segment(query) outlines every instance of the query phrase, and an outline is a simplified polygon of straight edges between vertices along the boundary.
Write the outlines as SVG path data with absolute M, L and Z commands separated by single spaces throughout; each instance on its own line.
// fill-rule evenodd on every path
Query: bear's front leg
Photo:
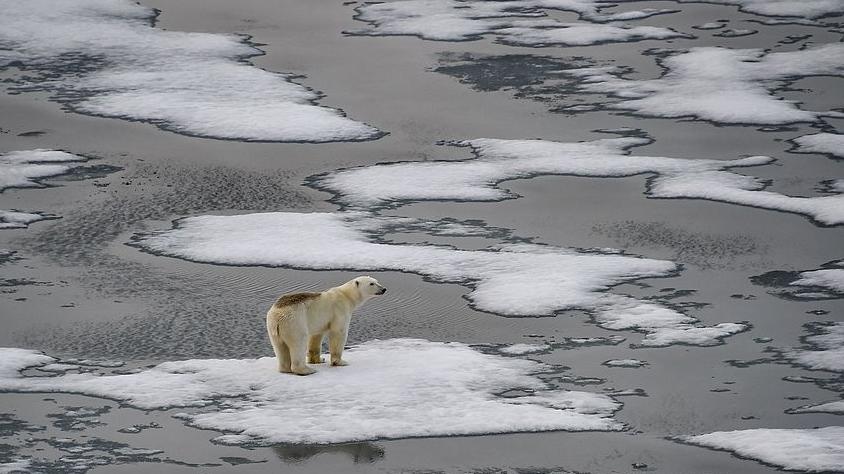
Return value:
M 347 335 L 347 331 L 329 331 L 329 338 L 330 364 L 333 366 L 345 366 L 349 364 L 342 359 L 342 354 L 345 344 Z

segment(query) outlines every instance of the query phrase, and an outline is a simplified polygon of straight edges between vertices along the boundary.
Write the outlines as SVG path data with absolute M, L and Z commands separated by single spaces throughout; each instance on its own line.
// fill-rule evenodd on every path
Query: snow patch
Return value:
M 668 28 L 647 26 L 631 26 L 617 23 L 607 24 L 596 24 L 640 19 L 659 14 L 672 13 L 677 10 L 662 10 L 650 9 L 606 14 L 599 12 L 605 5 L 593 0 L 514 0 L 493 2 L 448 0 L 405 0 L 387 3 L 369 3 L 357 8 L 356 19 L 371 24 L 367 27 L 347 34 L 372 36 L 413 35 L 427 40 L 450 41 L 474 40 L 489 34 L 494 35 L 500 43 L 522 46 L 539 46 L 549 44 L 572 45 L 588 45 L 610 42 L 621 42 L 682 37 L 692 37 Z M 544 8 L 577 12 L 582 18 L 594 23 L 566 23 L 548 18 Z
M 156 10 L 127 0 L 84 0 L 58 3 L 48 0 L 2 0 L 0 20 L 0 68 L 16 65 L 27 72 L 13 77 L 11 89 L 19 91 L 44 90 L 72 111 L 89 114 L 149 122 L 174 132 L 203 137 L 263 141 L 297 141 L 318 142 L 373 139 L 382 135 L 378 130 L 347 118 L 338 110 L 313 105 L 321 95 L 293 82 L 293 75 L 270 72 L 251 65 L 246 60 L 263 53 L 242 36 L 168 31 L 153 27 Z
M 623 78 L 626 69 L 619 67 L 584 68 L 562 71 L 579 79 L 579 89 L 585 92 L 608 95 L 620 99 L 600 104 L 608 108 L 629 111 L 639 115 L 668 118 L 692 117 L 717 123 L 771 125 L 818 121 L 820 117 L 840 114 L 833 112 L 816 112 L 799 109 L 796 101 L 782 99 L 772 94 L 785 81 L 803 77 L 844 74 L 844 43 L 831 43 L 803 50 L 784 52 L 766 52 L 760 49 L 728 49 L 717 47 L 699 47 L 658 60 L 666 71 L 660 78 L 639 80 Z
M 679 439 L 687 443 L 717 449 L 730 451 L 740 456 L 750 458 L 786 469 L 814 472 L 823 471 L 844 471 L 844 427 L 830 426 L 825 428 L 809 429 L 755 429 L 717 432 L 696 436 L 683 437 Z
M 652 346 L 670 345 L 676 342 L 710 345 L 719 344 L 722 337 L 746 329 L 744 324 L 724 324 L 708 328 L 695 327 L 696 319 L 657 303 L 606 292 L 612 286 L 635 279 L 670 275 L 677 268 L 672 262 L 533 244 L 512 244 L 472 251 L 429 245 L 392 244 L 370 241 L 369 234 L 377 231 L 384 219 L 369 219 L 362 213 L 291 213 L 277 212 L 226 216 L 200 216 L 181 219 L 172 230 L 135 237 L 133 244 L 151 252 L 200 262 L 233 265 L 263 265 L 325 270 L 329 269 L 370 270 L 394 270 L 416 273 L 436 281 L 462 284 L 473 289 L 466 297 L 480 310 L 508 316 L 550 316 L 559 311 L 577 309 L 587 310 L 602 327 L 619 330 L 636 330 L 648 333 L 641 344 Z
M 826 288 L 838 293 L 844 294 L 844 268 L 828 268 L 801 272 L 798 279 L 790 283 L 790 285 L 801 286 L 814 286 Z
M 37 179 L 65 174 L 75 166 L 65 163 L 83 162 L 88 160 L 86 158 L 61 151 L 44 149 L 34 149 L 32 150 L 13 151 L 0 155 L 0 192 L 9 188 L 24 188 L 43 187 Z
M 404 201 L 425 200 L 494 201 L 516 197 L 497 186 L 501 181 L 543 175 L 569 175 L 595 177 L 620 177 L 655 173 L 655 178 L 649 180 L 647 195 L 656 198 L 697 198 L 802 214 L 828 226 L 844 223 L 844 194 L 809 197 L 795 197 L 764 190 L 766 183 L 760 179 L 727 171 L 732 168 L 764 165 L 773 162 L 773 157 L 755 156 L 731 160 L 691 159 L 627 155 L 630 148 L 651 143 L 650 139 L 641 137 L 621 137 L 576 143 L 530 140 L 477 139 L 455 143 L 473 148 L 476 158 L 456 161 L 401 162 L 341 170 L 313 177 L 310 182 L 316 187 L 336 194 L 338 200 L 347 205 L 363 208 L 394 206 Z
M 809 327 L 813 334 L 802 339 L 810 346 L 810 348 L 793 350 L 785 352 L 784 356 L 793 362 L 811 369 L 838 372 L 844 372 L 844 322 L 837 322 L 828 324 L 814 324 Z
M 611 360 L 607 360 L 601 364 L 610 367 L 636 368 L 640 368 L 649 364 L 645 361 L 634 359 L 615 359 Z
M 844 158 L 844 135 L 832 133 L 818 133 L 814 134 L 804 135 L 791 140 L 796 146 L 793 152 L 800 153 L 817 153 L 830 155 L 837 158 Z
M 835 401 L 812 405 L 806 405 L 786 411 L 793 414 L 808 413 L 821 413 L 844 414 L 844 400 Z
M 551 349 L 551 346 L 547 344 L 540 344 L 518 343 L 512 345 L 506 346 L 499 349 L 499 352 L 510 355 L 520 355 L 541 352 Z
M 36 222 L 53 218 L 52 216 L 35 213 L 30 213 L 11 210 L 0 210 L 0 229 L 14 229 L 27 228 L 29 224 Z
M 0 390 L 23 392 L 63 392 L 110 398 L 143 410 L 188 407 L 197 408 L 177 415 L 192 426 L 227 432 L 215 440 L 226 444 L 335 443 L 375 439 L 564 430 L 619 430 L 623 426 L 611 417 L 621 404 L 606 395 L 554 389 L 535 375 L 552 367 L 533 361 L 480 353 L 461 343 L 444 343 L 415 339 L 394 339 L 365 342 L 346 351 L 351 366 L 340 368 L 323 367 L 314 376 L 300 377 L 277 373 L 275 358 L 171 361 L 131 375 L 64 374 L 53 377 L 25 377 L 18 372 L 25 367 L 53 362 L 52 358 L 30 351 L 0 348 Z M 518 389 L 527 389 L 531 394 L 505 398 L 495 394 Z
M 683 3 L 709 3 L 738 6 L 741 11 L 765 16 L 788 17 L 794 17 L 806 19 L 814 19 L 829 15 L 840 14 L 844 11 L 844 4 L 839 0 L 677 0 Z

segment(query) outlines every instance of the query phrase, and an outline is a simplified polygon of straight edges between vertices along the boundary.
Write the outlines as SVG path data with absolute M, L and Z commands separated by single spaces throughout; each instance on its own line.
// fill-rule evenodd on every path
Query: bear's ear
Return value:
M 357 280 L 355 282 L 357 287 L 358 286 L 359 288 L 359 281 Z

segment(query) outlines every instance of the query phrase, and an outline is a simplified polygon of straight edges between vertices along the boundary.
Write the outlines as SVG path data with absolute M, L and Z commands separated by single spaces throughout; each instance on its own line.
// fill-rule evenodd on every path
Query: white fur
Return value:
M 319 293 L 286 295 L 280 298 L 270 309 L 267 314 L 267 327 L 271 343 L 277 358 L 279 372 L 306 375 L 316 372 L 305 363 L 315 364 L 321 363 L 320 351 L 323 338 L 327 334 L 329 338 L 330 362 L 332 366 L 348 365 L 342 358 L 343 349 L 347 338 L 352 312 L 371 298 L 384 293 L 386 289 L 373 278 L 366 276 L 361 276 L 343 284 Z M 284 302 L 285 298 L 295 298 L 302 295 L 299 302 Z

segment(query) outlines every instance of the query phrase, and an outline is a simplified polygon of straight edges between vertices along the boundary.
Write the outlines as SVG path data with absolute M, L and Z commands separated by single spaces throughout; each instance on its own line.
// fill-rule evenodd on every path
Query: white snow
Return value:
M 76 370 L 80 369 L 80 366 L 75 364 L 59 363 L 52 363 L 47 365 L 39 366 L 38 370 L 49 372 L 66 372 L 72 370 Z
M 799 153 L 819 153 L 831 155 L 840 158 L 844 158 L 844 135 L 832 133 L 818 133 L 814 134 L 804 135 L 791 140 L 797 145 L 793 151 Z
M 695 319 L 670 308 L 651 302 L 606 292 L 614 285 L 635 279 L 668 275 L 677 268 L 672 262 L 612 254 L 593 253 L 543 245 L 515 244 L 471 251 L 431 245 L 391 244 L 370 241 L 366 235 L 384 222 L 380 218 L 368 219 L 361 213 L 291 213 L 277 212 L 226 216 L 197 216 L 180 220 L 174 229 L 140 237 L 134 243 L 151 252 L 207 263 L 239 265 L 263 265 L 313 269 L 395 270 L 420 274 L 437 281 L 463 284 L 473 289 L 466 297 L 480 310 L 505 315 L 520 316 L 552 315 L 557 311 L 579 309 L 589 311 L 601 326 L 611 329 L 639 330 L 648 333 L 641 344 L 660 346 L 693 339 L 701 345 L 719 344 L 719 337 L 745 329 L 744 324 L 726 327 L 719 325 L 709 329 L 694 327 Z
M 515 26 L 494 30 L 499 42 L 510 45 L 521 46 L 540 46 L 549 45 L 582 46 L 613 42 L 625 42 L 652 39 L 665 39 L 683 37 L 687 38 L 690 36 L 667 28 L 648 26 L 633 26 L 605 24 L 559 23 L 542 28 L 531 26 L 529 22 L 519 22 L 528 24 L 524 26 Z
M 710 30 L 723 28 L 725 25 L 725 23 L 717 22 L 708 22 L 702 24 L 693 26 L 693 28 L 701 30 Z
M 752 35 L 758 33 L 758 30 L 748 29 L 738 29 L 728 28 L 730 29 L 725 29 L 713 35 L 716 36 L 730 38 L 747 36 Z
M 844 471 L 844 427 L 830 426 L 816 429 L 753 429 L 711 433 L 697 436 L 684 437 L 680 440 L 691 444 L 730 451 L 740 456 L 754 459 L 786 469 L 814 472 L 823 471 Z
M 86 161 L 86 158 L 61 151 L 42 149 L 14 151 L 0 155 L 0 192 L 8 188 L 43 187 L 37 180 L 43 178 L 67 173 L 74 165 L 64 163 L 81 162 Z
M 22 353 L 39 359 L 20 359 L 20 349 L 0 349 L 0 391 L 76 393 L 113 399 L 140 409 L 163 409 L 177 407 L 196 407 L 190 411 L 175 415 L 196 427 L 227 432 L 215 440 L 226 444 L 331 443 L 391 438 L 564 430 L 619 430 L 623 426 L 611 417 L 621 404 L 606 395 L 554 389 L 535 375 L 552 368 L 534 361 L 484 354 L 460 343 L 444 343 L 415 339 L 374 340 L 351 348 L 345 353 L 351 365 L 341 368 L 318 367 L 316 375 L 301 377 L 278 373 L 275 358 L 170 361 L 138 373 L 126 375 L 65 374 L 54 377 L 22 377 L 17 370 L 35 363 L 48 364 L 54 359 L 27 350 Z M 504 398 L 495 394 L 515 389 L 528 389 L 532 394 Z
M 547 344 L 516 343 L 499 349 L 499 352 L 510 355 L 521 355 L 545 351 L 551 348 L 551 346 Z
M 29 367 L 38 366 L 42 366 L 54 362 L 53 358 L 45 355 L 37 351 L 24 349 L 12 348 L 0 348 L 0 352 L 2 352 L 2 357 L 0 357 L 0 379 L 19 377 L 19 371 Z
M 366 28 L 348 33 L 358 35 L 383 36 L 392 35 L 413 35 L 424 39 L 446 41 L 461 41 L 472 40 L 488 34 L 494 35 L 500 43 L 524 46 L 536 46 L 548 44 L 573 45 L 588 45 L 609 42 L 619 42 L 686 37 L 691 37 L 668 28 L 645 26 L 634 27 L 616 22 L 639 19 L 659 14 L 670 13 L 676 10 L 657 10 L 653 9 L 606 14 L 600 13 L 601 2 L 590 0 L 513 0 L 492 2 L 451 0 L 403 0 L 389 3 L 369 3 L 356 8 L 358 13 L 355 18 L 371 24 Z M 615 22 L 608 24 L 562 22 L 548 18 L 544 9 L 554 9 L 578 12 L 583 19 L 598 23 Z
M 728 5 L 737 5 L 741 11 L 768 16 L 798 17 L 806 19 L 812 19 L 832 14 L 844 12 L 844 3 L 840 0 L 677 0 L 684 3 L 712 3 Z
M 13 229 L 26 228 L 29 224 L 50 218 L 40 214 L 23 212 L 11 210 L 0 210 L 0 229 Z
M 128 0 L 87 0 L 55 2 L 50 0 L 0 0 L 0 43 L 0 67 L 18 61 L 26 65 L 28 74 L 17 77 L 17 86 L 47 90 L 72 110 L 90 114 L 150 122 L 168 130 L 191 135 L 228 139 L 271 141 L 303 141 L 316 142 L 371 139 L 380 136 L 379 130 L 347 118 L 338 110 L 313 105 L 319 94 L 293 82 L 291 75 L 266 71 L 250 64 L 245 60 L 262 53 L 242 36 L 166 31 L 152 26 L 155 10 Z
M 639 115 L 669 118 L 689 117 L 721 123 L 768 124 L 782 124 L 817 121 L 822 116 L 838 114 L 831 112 L 817 112 L 799 109 L 795 101 L 782 99 L 772 94 L 785 80 L 811 76 L 844 74 L 844 43 L 831 43 L 804 50 L 768 53 L 759 49 L 728 49 L 717 47 L 699 47 L 662 59 L 660 64 L 668 70 L 657 79 L 627 79 L 622 77 L 623 69 L 610 67 L 573 69 L 561 72 L 580 78 L 582 91 L 610 95 L 620 100 L 601 104 L 609 108 L 630 111 Z
M 788 410 L 788 413 L 821 413 L 844 414 L 844 400 L 839 400 L 815 405 L 807 405 Z
M 828 288 L 839 293 L 844 293 L 844 268 L 833 268 L 829 269 L 823 269 L 801 272 L 800 278 L 790 283 L 790 285 L 801 286 L 818 286 Z
M 603 365 L 610 367 L 635 368 L 639 368 L 649 364 L 645 361 L 634 359 L 612 359 L 604 362 Z
M 691 159 L 650 156 L 629 156 L 629 148 L 650 143 L 650 139 L 638 137 L 622 137 L 576 143 L 530 140 L 477 139 L 457 143 L 472 148 L 477 158 L 454 161 L 403 162 L 340 170 L 316 177 L 312 182 L 316 187 L 335 193 L 345 204 L 363 208 L 391 205 L 411 200 L 456 200 L 489 201 L 508 199 L 515 196 L 497 186 L 501 181 L 538 175 L 570 175 L 594 177 L 620 177 L 641 174 L 656 174 L 655 178 L 648 182 L 648 195 L 657 198 L 697 198 L 802 214 L 827 225 L 844 224 L 844 193 L 812 197 L 795 197 L 764 190 L 764 180 L 731 172 L 730 168 L 764 165 L 773 162 L 773 157 L 755 156 L 731 160 Z
M 785 352 L 786 357 L 799 364 L 817 370 L 824 370 L 836 372 L 844 372 L 844 323 L 838 322 L 829 325 L 819 326 L 819 333 L 806 337 L 805 341 L 813 346 L 812 350 L 801 349 Z

